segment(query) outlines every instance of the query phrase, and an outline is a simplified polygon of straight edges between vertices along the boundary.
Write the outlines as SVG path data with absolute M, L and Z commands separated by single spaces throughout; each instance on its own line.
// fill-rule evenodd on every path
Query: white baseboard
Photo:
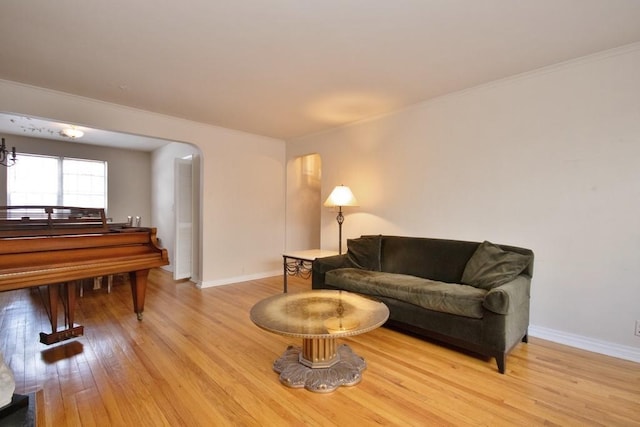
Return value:
M 552 329 L 530 325 L 528 331 L 529 335 L 535 337 L 597 353 L 622 359 L 640 363 L 640 348 L 622 345 L 569 333 Z
M 280 275 L 281 277 L 283 273 L 281 269 L 280 270 L 274 271 L 251 274 L 252 275 L 238 276 L 216 280 L 211 281 L 199 282 L 195 285 L 199 288 L 205 288 L 225 285 L 266 278 Z

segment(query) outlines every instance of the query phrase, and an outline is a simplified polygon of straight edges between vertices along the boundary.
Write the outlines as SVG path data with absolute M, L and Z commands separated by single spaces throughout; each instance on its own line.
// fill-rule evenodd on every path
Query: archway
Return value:
M 321 158 L 319 154 L 314 153 L 298 157 L 290 161 L 287 170 L 287 227 L 286 250 L 297 250 L 316 249 L 321 247 L 321 181 L 322 175 Z

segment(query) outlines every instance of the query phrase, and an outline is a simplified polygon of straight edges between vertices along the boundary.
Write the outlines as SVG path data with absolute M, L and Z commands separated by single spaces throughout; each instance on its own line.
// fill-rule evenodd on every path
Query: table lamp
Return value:
M 324 206 L 329 207 L 338 207 L 339 211 L 336 218 L 339 228 L 339 254 L 341 254 L 342 234 L 342 225 L 344 221 L 344 217 L 342 211 L 342 206 L 358 206 L 358 203 L 349 187 L 342 185 L 340 185 L 335 187 L 327 199 L 324 203 Z

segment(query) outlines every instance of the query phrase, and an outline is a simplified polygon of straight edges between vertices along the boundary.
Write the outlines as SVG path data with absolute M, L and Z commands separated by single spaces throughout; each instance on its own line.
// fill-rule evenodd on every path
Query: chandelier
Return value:
M 15 147 L 11 147 L 11 152 L 8 151 L 5 142 L 5 138 L 2 138 L 1 142 L 0 151 L 0 164 L 6 167 L 9 167 L 15 164 L 16 160 L 16 151 Z

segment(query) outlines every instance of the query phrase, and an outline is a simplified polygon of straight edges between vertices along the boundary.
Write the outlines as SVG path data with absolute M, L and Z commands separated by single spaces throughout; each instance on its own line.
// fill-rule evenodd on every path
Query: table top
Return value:
M 253 306 L 250 312 L 250 318 L 258 326 L 268 331 L 282 335 L 305 338 L 335 338 L 355 335 L 367 332 L 376 328 L 385 323 L 389 315 L 389 311 L 386 305 L 379 301 L 344 291 L 334 290 L 314 290 L 304 292 L 279 294 L 262 300 Z
M 292 251 L 283 253 L 283 257 L 297 259 L 308 261 L 312 261 L 318 258 L 326 257 L 331 256 L 338 255 L 338 252 L 334 251 L 325 250 L 319 249 L 310 249 L 312 250 Z

